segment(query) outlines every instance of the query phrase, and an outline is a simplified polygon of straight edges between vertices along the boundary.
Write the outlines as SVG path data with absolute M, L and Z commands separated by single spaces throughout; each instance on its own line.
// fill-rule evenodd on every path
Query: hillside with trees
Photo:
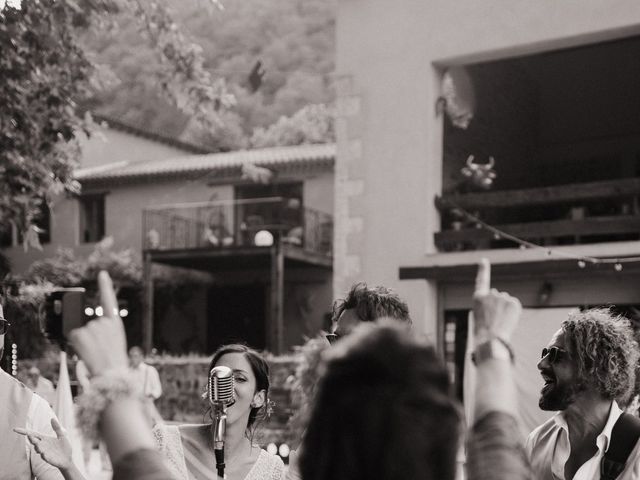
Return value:
M 215 78 L 224 78 L 227 89 L 235 98 L 235 105 L 219 113 L 222 123 L 214 128 L 207 128 L 194 121 L 157 93 L 157 71 L 161 62 L 157 52 L 143 37 L 135 19 L 123 18 L 118 24 L 116 34 L 93 33 L 86 38 L 87 45 L 95 54 L 95 62 L 108 66 L 120 83 L 96 95 L 88 105 L 95 111 L 129 124 L 205 146 L 213 151 L 297 143 L 313 143 L 333 140 L 329 106 L 333 100 L 334 41 L 335 27 L 334 22 L 335 0 L 224 0 L 224 9 L 204 16 L 198 1 L 167 0 L 167 7 L 181 31 L 202 48 L 203 66 Z M 296 114 L 305 119 L 303 127 L 293 118 Z M 297 130 L 288 133 L 288 125 Z

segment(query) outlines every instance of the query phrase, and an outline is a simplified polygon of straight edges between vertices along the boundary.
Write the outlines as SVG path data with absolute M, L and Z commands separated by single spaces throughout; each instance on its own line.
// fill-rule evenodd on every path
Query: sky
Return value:
M 16 8 L 20 8 L 21 2 L 21 0 L 0 0 L 0 9 L 4 8 L 6 4 L 7 4 Z

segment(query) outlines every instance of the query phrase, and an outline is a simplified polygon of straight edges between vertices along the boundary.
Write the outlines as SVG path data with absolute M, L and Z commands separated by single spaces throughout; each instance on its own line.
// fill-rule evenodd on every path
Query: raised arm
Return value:
M 474 415 L 474 423 L 468 437 L 467 452 L 467 472 L 469 480 L 528 480 L 532 478 L 518 424 L 518 413 L 517 392 L 514 380 L 513 353 L 510 341 L 519 321 L 522 309 L 519 300 L 505 293 L 490 288 L 490 265 L 487 259 L 482 259 L 479 264 L 473 300 L 474 327 L 473 332 L 475 349 L 476 377 Z

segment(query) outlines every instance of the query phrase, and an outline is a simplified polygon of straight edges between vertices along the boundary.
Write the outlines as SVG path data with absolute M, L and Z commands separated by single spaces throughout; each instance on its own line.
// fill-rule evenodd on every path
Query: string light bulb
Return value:
M 623 267 L 621 263 L 616 263 L 614 266 L 615 271 L 619 272 L 623 270 Z
M 586 262 L 583 260 L 579 260 L 578 263 L 578 267 L 582 269 L 584 269 L 586 266 Z

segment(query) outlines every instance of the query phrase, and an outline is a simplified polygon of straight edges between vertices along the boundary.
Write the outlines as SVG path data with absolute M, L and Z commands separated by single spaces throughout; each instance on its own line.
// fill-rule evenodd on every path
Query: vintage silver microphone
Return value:
M 214 428 L 214 449 L 217 473 L 219 477 L 223 478 L 225 465 L 224 460 L 224 437 L 226 429 L 226 408 L 234 402 L 234 383 L 233 372 L 230 368 L 223 366 L 217 366 L 212 369 L 209 376 L 207 388 L 209 401 L 213 412 Z

